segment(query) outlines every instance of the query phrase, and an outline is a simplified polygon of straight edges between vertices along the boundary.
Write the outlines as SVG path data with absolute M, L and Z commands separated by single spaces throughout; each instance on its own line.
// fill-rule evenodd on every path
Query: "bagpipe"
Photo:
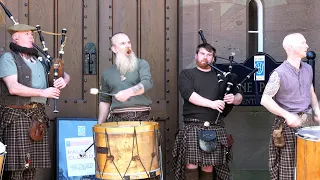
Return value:
M 37 45 L 33 42 L 33 47 L 39 51 L 45 58 L 44 57 L 45 60 L 42 59 L 42 57 L 38 57 L 38 58 L 44 67 L 46 71 L 48 74 L 49 86 L 52 87 L 55 80 L 61 77 L 64 77 L 64 63 L 63 59 L 64 49 L 66 42 L 67 37 L 66 36 L 67 31 L 64 27 L 61 34 L 49 32 L 45 32 L 45 33 L 53 35 L 62 35 L 59 52 L 59 57 L 57 58 L 53 58 L 49 55 L 48 50 L 48 48 L 46 47 L 44 38 L 42 34 L 43 30 L 42 32 L 40 25 L 37 25 L 36 28 L 39 35 L 40 41 L 43 47 L 43 49 L 42 49 Z M 14 25 L 19 25 L 19 24 L 15 19 L 11 13 L 1 0 L 0 0 L 0 4 L 4 10 L 7 16 L 13 21 Z M 57 109 L 57 99 L 54 99 L 54 108 L 53 112 L 55 113 L 59 112 Z
M 254 73 L 258 71 L 258 69 L 256 68 L 252 69 L 248 67 L 245 68 L 252 70 L 251 71 L 239 84 L 238 81 L 238 76 L 234 73 L 232 73 L 233 64 L 235 63 L 234 58 L 235 53 L 232 53 L 229 57 L 229 59 L 217 56 L 214 57 L 215 61 L 212 64 L 206 63 L 215 70 L 217 74 L 218 80 L 218 96 L 219 100 L 223 100 L 224 96 L 231 93 L 235 95 L 236 94 L 240 91 L 241 91 L 241 87 L 244 82 L 249 79 Z M 228 72 L 225 72 L 216 67 L 216 58 L 220 58 L 229 61 Z M 222 113 L 219 112 L 215 122 L 217 124 L 219 120 L 220 116 L 225 117 L 230 113 L 234 106 L 233 104 L 226 104 L 224 109 Z M 204 44 L 209 44 L 205 38 L 205 37 L 202 30 L 200 29 L 199 28 L 198 32 L 203 43 Z

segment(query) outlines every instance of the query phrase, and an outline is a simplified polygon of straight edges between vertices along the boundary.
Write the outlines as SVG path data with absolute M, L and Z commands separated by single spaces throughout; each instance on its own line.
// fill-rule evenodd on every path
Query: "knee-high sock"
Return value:
M 194 169 L 190 169 L 186 168 L 185 171 L 185 176 L 184 180 L 199 180 L 199 175 L 198 168 Z
M 200 171 L 200 179 L 198 180 L 213 180 L 213 172 L 210 172 Z

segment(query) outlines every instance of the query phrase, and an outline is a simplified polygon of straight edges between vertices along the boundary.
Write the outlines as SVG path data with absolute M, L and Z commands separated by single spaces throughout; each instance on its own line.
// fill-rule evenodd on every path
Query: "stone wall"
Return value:
M 247 54 L 247 36 L 248 8 L 249 0 L 180 0 L 180 42 L 179 49 L 180 69 L 195 67 L 194 57 L 196 46 L 201 42 L 197 30 L 202 29 L 208 42 L 217 49 L 217 55 L 227 58 L 230 54 L 230 49 L 236 50 L 235 61 L 242 62 L 251 55 Z M 225 120 L 228 131 L 232 133 L 235 139 L 234 158 L 232 165 L 231 165 L 235 179 L 256 179 L 253 177 L 258 177 L 261 179 L 269 179 L 268 174 L 268 146 L 273 120 L 273 115 L 261 107 L 238 107 L 233 110 Z M 283 61 L 287 57 L 282 47 L 282 40 L 287 34 L 297 32 L 302 33 L 306 38 L 311 50 L 316 52 L 320 56 L 320 38 L 320 23 L 318 20 L 320 17 L 320 1 L 314 0 L 262 0 L 264 17 L 264 52 L 269 54 L 279 62 Z M 315 85 L 317 95 L 320 96 L 319 69 L 320 64 L 316 60 L 316 68 L 315 72 L 316 76 Z M 224 63 L 227 61 L 219 60 L 217 63 Z M 182 106 L 182 100 L 179 105 Z

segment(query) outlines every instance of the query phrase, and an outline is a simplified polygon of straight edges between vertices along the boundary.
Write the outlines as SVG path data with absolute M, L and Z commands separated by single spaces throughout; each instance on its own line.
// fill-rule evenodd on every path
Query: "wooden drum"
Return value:
M 125 121 L 121 122 L 112 122 L 94 125 L 93 130 L 94 134 L 96 165 L 96 177 L 100 179 L 143 179 L 153 177 L 160 175 L 160 168 L 159 163 L 160 159 L 159 150 L 159 124 L 155 122 L 141 121 L 143 122 L 131 121 Z
M 299 130 L 296 134 L 297 139 L 296 156 L 296 180 L 315 180 L 320 178 L 320 126 L 315 126 L 311 127 L 306 127 Z
M 2 179 L 2 178 L 4 167 L 6 155 L 6 145 L 4 145 L 4 144 L 0 142 L 0 179 Z

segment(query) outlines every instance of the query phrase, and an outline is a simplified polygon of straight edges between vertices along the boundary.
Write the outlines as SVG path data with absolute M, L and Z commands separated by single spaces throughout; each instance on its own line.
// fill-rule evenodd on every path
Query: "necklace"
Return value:
M 34 61 L 33 57 L 28 58 L 24 56 L 21 57 L 26 61 L 33 63 L 35 63 L 35 59 Z
M 125 81 L 126 79 L 127 78 L 123 75 L 120 75 L 120 79 L 121 81 Z

